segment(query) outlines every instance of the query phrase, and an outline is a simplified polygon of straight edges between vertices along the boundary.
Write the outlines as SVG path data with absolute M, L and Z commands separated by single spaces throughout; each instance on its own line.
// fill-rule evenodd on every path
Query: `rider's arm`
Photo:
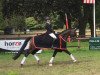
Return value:
M 53 32 L 54 34 L 54 30 L 52 29 L 52 25 L 49 25 L 47 22 L 45 28 L 45 29 L 50 32 Z

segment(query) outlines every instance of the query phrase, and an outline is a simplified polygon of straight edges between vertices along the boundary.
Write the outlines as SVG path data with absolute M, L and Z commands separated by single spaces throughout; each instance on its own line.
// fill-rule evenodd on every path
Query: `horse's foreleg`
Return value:
M 38 56 L 35 54 L 39 51 L 38 50 L 34 50 L 32 53 L 32 54 L 37 61 L 39 65 L 40 60 Z
M 37 61 L 38 65 L 40 61 L 40 60 L 38 56 L 35 54 L 33 55 Z
M 70 54 L 70 56 L 74 63 L 75 62 L 77 61 L 73 55 L 67 50 L 65 50 L 65 54 L 66 52 L 69 56 Z
M 56 50 L 54 50 L 54 52 L 52 56 L 52 57 L 49 62 L 49 66 L 52 66 L 53 61 L 58 51 Z
M 28 55 L 30 54 L 28 48 L 25 52 L 24 56 L 21 62 L 21 66 L 23 66 L 25 63 L 25 61 Z
M 37 61 L 39 65 L 40 60 L 38 56 L 36 55 L 37 54 L 41 53 L 42 51 L 42 49 L 41 49 L 37 51 L 36 54 L 34 54 L 33 55 Z

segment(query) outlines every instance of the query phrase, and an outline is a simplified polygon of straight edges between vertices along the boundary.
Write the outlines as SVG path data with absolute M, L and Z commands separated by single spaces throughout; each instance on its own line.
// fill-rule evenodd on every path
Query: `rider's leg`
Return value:
M 24 56 L 21 62 L 21 66 L 23 66 L 27 57 L 30 53 L 29 54 L 29 50 L 28 48 L 25 52 Z
M 66 54 L 67 52 L 68 56 L 69 54 L 70 56 L 74 63 L 75 62 L 77 61 L 73 55 L 67 50 L 64 50 Z
M 48 34 L 54 39 L 57 39 L 56 35 L 53 33 Z
M 49 66 L 52 66 L 53 61 L 58 51 L 56 50 L 54 50 L 52 57 L 49 62 Z
M 54 41 L 57 39 L 56 35 L 54 33 L 50 33 L 49 36 L 51 36 L 53 38 L 53 42 L 51 48 L 53 48 Z

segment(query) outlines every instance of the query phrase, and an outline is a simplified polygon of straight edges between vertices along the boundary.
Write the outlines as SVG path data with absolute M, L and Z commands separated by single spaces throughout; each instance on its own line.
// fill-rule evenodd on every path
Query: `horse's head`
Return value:
M 65 30 L 60 33 L 60 35 L 66 37 L 67 39 L 68 36 L 72 37 L 76 37 L 76 29 L 67 29 L 69 30 Z

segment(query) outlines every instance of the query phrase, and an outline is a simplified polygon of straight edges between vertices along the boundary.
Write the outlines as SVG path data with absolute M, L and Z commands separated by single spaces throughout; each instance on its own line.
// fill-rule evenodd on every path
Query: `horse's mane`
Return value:
M 63 36 L 67 34 L 69 31 L 74 30 L 76 29 L 72 28 L 71 29 L 63 30 L 63 31 L 59 33 L 59 35 L 63 35 Z
M 65 30 L 63 30 L 63 31 L 58 34 L 60 35 L 66 35 L 64 34 L 68 33 L 69 29 Z

